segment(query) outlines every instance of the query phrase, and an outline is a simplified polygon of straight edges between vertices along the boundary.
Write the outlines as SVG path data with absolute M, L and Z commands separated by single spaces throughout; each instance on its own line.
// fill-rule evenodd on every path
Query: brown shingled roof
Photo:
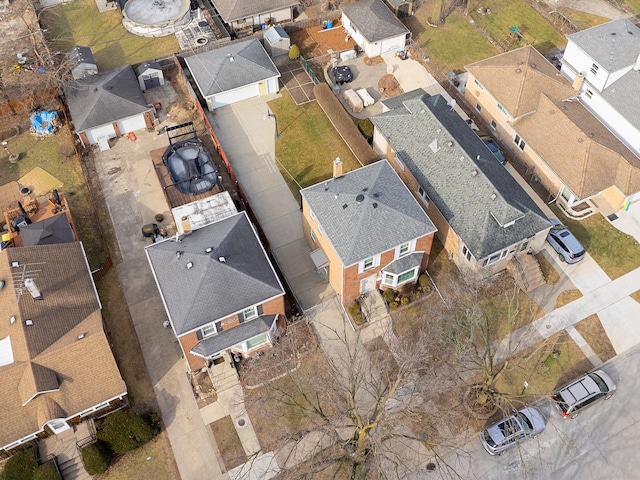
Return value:
M 46 422 L 62 415 L 66 418 L 127 393 L 102 326 L 101 308 L 81 243 L 76 243 L 9 248 L 0 252 L 0 277 L 7 283 L 0 291 L 0 340 L 9 337 L 14 361 L 0 367 L 0 447 L 41 430 Z M 42 293 L 44 300 L 34 300 L 24 286 L 24 278 L 33 278 Z M 24 324 L 27 319 L 32 320 L 32 326 Z M 16 321 L 9 321 L 13 315 Z
M 516 118 L 536 110 L 540 94 L 544 93 L 554 99 L 561 100 L 578 94 L 567 79 L 532 46 L 526 46 L 466 66 L 467 70 L 474 75 L 485 88 L 490 91 L 494 98 L 508 110 L 512 116 Z

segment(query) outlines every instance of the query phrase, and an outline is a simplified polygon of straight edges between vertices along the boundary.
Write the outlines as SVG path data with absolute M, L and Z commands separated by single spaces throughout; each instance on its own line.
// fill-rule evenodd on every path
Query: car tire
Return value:
M 559 260 L 562 262 L 566 262 L 566 260 L 564 256 L 565 255 L 559 254 Z

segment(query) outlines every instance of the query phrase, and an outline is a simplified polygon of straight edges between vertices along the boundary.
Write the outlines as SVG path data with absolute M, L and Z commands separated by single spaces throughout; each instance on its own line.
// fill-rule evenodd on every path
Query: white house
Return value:
M 410 32 L 389 9 L 381 0 L 363 0 L 349 4 L 343 6 L 342 23 L 347 32 L 363 50 L 368 57 L 374 57 L 389 52 L 403 50 L 410 38 Z
M 210 111 L 246 99 L 278 92 L 279 88 L 278 80 L 280 73 L 258 39 L 252 39 L 247 41 L 233 44 L 217 49 L 208 51 L 185 58 L 186 65 L 191 73 L 202 96 L 205 100 Z

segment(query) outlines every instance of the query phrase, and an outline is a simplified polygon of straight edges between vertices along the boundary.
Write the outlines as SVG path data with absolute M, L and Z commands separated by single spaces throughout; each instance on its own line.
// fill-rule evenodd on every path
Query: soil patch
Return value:
M 339 52 L 352 49 L 356 44 L 352 37 L 347 37 L 340 20 L 333 21 L 333 28 L 329 29 L 323 29 L 321 24 L 310 28 L 289 33 L 291 44 L 296 44 L 300 49 L 301 54 L 304 58 L 308 59 L 327 54 L 331 50 L 335 52 Z
M 384 62 L 384 59 L 380 56 L 379 55 L 375 57 L 364 57 L 364 63 L 369 66 L 371 66 L 379 64 Z
M 247 461 L 247 457 L 232 420 L 230 416 L 227 416 L 210 424 L 210 427 L 213 434 L 221 457 L 227 471 L 241 465 Z
M 382 95 L 383 97 L 388 98 L 403 94 L 404 92 L 395 76 L 392 74 L 386 74 L 381 77 L 378 83 L 378 90 Z
M 199 409 L 214 402 L 215 402 L 218 398 L 212 383 L 210 375 L 208 371 L 200 371 L 192 375 L 191 379 L 191 383 Z

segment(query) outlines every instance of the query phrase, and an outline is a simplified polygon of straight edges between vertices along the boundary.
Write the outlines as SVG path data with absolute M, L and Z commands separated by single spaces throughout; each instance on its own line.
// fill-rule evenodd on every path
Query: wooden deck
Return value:
M 162 156 L 166 149 L 166 147 L 150 151 L 150 154 L 156 173 L 158 177 L 168 204 L 171 209 L 194 201 L 206 198 L 221 191 L 218 184 L 213 189 L 201 194 L 195 195 L 181 193 L 173 183 L 167 167 L 163 164 Z

